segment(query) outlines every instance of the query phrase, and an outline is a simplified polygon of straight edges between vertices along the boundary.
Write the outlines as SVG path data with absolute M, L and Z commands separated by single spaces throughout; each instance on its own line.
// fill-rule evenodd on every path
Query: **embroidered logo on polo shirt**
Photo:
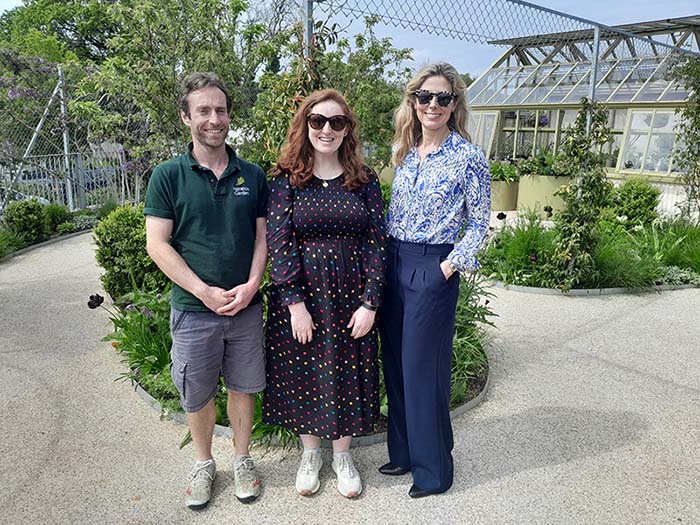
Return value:
M 236 196 L 246 196 L 250 195 L 250 188 L 249 188 L 245 186 L 234 186 L 233 189 L 233 195 Z

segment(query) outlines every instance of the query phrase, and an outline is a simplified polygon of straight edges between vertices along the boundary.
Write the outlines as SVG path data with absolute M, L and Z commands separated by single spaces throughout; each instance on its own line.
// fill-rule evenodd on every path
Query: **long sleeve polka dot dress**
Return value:
M 362 301 L 378 306 L 383 283 L 386 237 L 381 192 L 376 174 L 368 168 L 369 182 L 350 192 L 343 184 L 343 176 L 323 181 L 314 177 L 304 189 L 292 189 L 286 176 L 277 176 L 271 185 L 267 238 L 271 264 L 272 288 L 269 301 L 266 340 L 267 364 L 267 386 L 264 393 L 263 422 L 284 427 L 298 434 L 310 434 L 328 439 L 371 433 L 379 415 L 378 383 L 378 344 L 376 327 L 362 338 L 354 339 L 347 325 Z M 316 326 L 311 342 L 302 345 L 292 337 L 288 306 L 303 301 Z

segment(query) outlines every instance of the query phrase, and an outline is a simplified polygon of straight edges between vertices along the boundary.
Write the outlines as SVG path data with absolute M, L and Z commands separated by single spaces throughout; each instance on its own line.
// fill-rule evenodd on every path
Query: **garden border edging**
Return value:
M 187 426 L 187 419 L 185 413 L 173 412 L 168 412 L 164 414 L 160 403 L 141 387 L 142 386 L 132 379 L 131 382 L 134 389 L 141 399 L 145 401 L 150 407 L 160 412 L 162 416 L 185 426 Z M 476 397 L 450 411 L 450 419 L 453 419 L 474 408 L 481 403 L 490 385 L 490 366 L 484 386 Z M 380 432 L 380 433 L 364 436 L 353 437 L 353 446 L 369 446 L 387 441 L 387 432 Z M 222 437 L 232 438 L 232 432 L 230 427 L 226 427 L 216 424 L 214 430 L 214 435 Z M 331 448 L 331 443 L 327 440 L 322 440 L 322 448 Z
M 39 243 L 24 247 L 14 252 L 9 253 L 0 259 L 0 264 L 16 256 L 18 256 L 39 248 L 61 241 L 69 239 L 81 235 L 92 232 L 92 229 L 88 229 L 59 236 L 48 239 Z
M 566 292 L 558 289 L 545 288 L 506 284 L 502 282 L 494 280 L 490 282 L 490 286 L 521 293 L 525 293 L 545 295 L 584 296 L 596 296 L 622 294 L 648 293 L 655 292 L 691 289 L 697 288 L 697 286 L 691 284 L 677 285 L 657 285 L 647 288 L 626 288 L 622 287 L 612 288 L 584 289 L 572 289 Z

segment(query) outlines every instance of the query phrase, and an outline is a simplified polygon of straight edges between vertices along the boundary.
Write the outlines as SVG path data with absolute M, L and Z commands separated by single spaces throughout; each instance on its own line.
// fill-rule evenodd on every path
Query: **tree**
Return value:
M 253 117 L 245 127 L 245 139 L 241 145 L 246 156 L 268 168 L 273 165 L 284 139 L 290 121 L 300 102 L 312 91 L 328 87 L 338 89 L 346 98 L 359 120 L 359 134 L 369 164 L 378 169 L 389 164 L 393 131 L 393 112 L 400 102 L 403 87 L 410 75 L 410 70 L 402 64 L 411 57 L 411 49 L 395 49 L 390 38 L 378 39 L 372 30 L 378 19 L 368 17 L 364 34 L 355 36 L 352 46 L 349 39 L 338 39 L 337 26 L 328 26 L 321 22 L 317 24 L 311 56 L 306 59 L 303 55 L 302 27 L 298 26 L 291 30 L 280 34 L 277 41 L 284 62 L 288 64 L 279 74 L 267 73 L 260 78 L 260 92 L 253 109 Z

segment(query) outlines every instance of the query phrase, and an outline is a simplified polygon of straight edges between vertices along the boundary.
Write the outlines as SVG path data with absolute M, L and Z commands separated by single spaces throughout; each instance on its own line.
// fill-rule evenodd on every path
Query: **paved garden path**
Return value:
M 170 421 L 162 421 L 119 377 L 124 369 L 112 347 L 99 339 L 111 329 L 105 312 L 86 308 L 87 296 L 100 290 L 90 235 L 83 235 L 20 255 L 0 265 L 0 470 L 3 490 L 0 523 L 100 524 L 145 523 L 587 523 L 700 523 L 700 290 L 580 298 L 534 295 L 496 289 L 491 303 L 499 316 L 491 358 L 491 387 L 482 405 L 454 420 L 456 473 L 454 486 L 447 494 L 413 501 L 406 496 L 411 477 L 385 478 L 375 470 L 386 458 L 384 444 L 356 449 L 355 456 L 366 486 L 358 501 L 346 501 L 336 491 L 327 450 L 320 494 L 309 499 L 295 495 L 293 485 L 297 454 L 255 451 L 265 490 L 259 502 L 245 507 L 233 498 L 229 442 L 215 437 L 215 449 L 221 471 L 215 485 L 215 499 L 207 510 L 195 514 L 182 506 L 182 493 L 193 450 L 177 448 L 186 429 Z

